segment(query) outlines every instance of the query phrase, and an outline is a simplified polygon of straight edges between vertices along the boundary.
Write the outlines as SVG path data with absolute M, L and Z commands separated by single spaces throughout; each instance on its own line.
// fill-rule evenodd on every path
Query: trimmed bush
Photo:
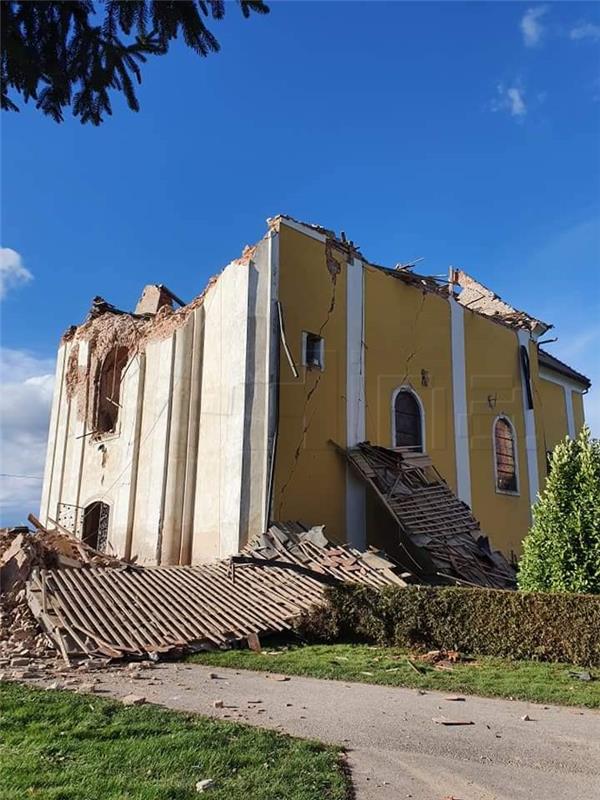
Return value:
M 519 567 L 518 581 L 520 588 L 527 591 L 600 593 L 600 441 L 591 439 L 590 429 L 584 426 L 575 441 L 567 438 L 554 448 L 550 472 L 543 492 L 533 510 L 534 524 L 523 544 L 524 550 Z
M 600 595 L 518 592 L 470 588 L 412 586 L 404 588 L 392 587 L 378 590 L 363 586 L 344 585 L 326 590 L 326 603 L 305 617 L 300 624 L 300 632 L 311 640 L 330 641 L 336 640 L 370 642 L 388 646 L 434 649 L 454 649 L 467 653 L 518 659 L 531 659 L 600 666 Z

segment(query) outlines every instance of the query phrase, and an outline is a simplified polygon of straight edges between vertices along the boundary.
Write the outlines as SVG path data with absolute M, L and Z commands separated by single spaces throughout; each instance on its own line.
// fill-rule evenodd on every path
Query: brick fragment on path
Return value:
M 123 705 L 128 706 L 137 706 L 146 703 L 146 698 L 143 696 L 133 694 L 129 694 L 122 698 Z

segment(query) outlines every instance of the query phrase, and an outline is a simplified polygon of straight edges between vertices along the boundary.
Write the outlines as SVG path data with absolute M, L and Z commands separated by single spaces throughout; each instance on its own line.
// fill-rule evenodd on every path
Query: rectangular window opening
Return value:
M 315 369 L 324 370 L 324 339 L 316 334 L 304 331 L 303 334 L 303 365 L 310 369 Z

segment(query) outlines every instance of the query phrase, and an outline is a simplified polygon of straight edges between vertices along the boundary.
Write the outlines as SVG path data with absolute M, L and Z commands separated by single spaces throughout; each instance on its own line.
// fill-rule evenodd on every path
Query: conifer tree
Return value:
M 166 55 L 173 40 L 179 36 L 198 55 L 204 57 L 219 50 L 219 43 L 206 24 L 206 20 L 219 21 L 225 16 L 226 4 L 223 0 L 110 0 L 98 4 L 98 11 L 91 0 L 52 2 L 16 2 L 1 0 L 1 105 L 3 110 L 18 111 L 18 107 L 10 95 L 18 95 L 26 102 L 33 99 L 37 108 L 58 122 L 63 121 L 63 109 L 69 106 L 82 123 L 101 124 L 105 114 L 112 114 L 109 91 L 121 93 L 132 111 L 140 110 L 134 84 L 141 83 L 141 67 L 148 57 Z M 237 0 L 245 19 L 253 13 L 266 14 L 270 8 L 261 0 Z
M 534 522 L 530 532 L 524 541 L 524 550 L 519 569 L 518 582 L 520 589 L 527 590 L 600 593 L 600 441 L 591 439 L 589 427 L 585 426 L 574 441 L 567 438 L 555 447 L 551 458 L 550 471 L 545 488 L 533 510 Z

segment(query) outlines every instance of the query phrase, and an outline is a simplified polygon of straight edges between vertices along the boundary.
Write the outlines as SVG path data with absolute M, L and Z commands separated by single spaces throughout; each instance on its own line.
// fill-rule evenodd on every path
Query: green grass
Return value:
M 353 644 L 335 644 L 279 647 L 262 653 L 240 650 L 194 654 L 189 660 L 207 665 L 269 671 L 337 680 L 419 688 L 532 701 L 533 702 L 593 707 L 600 707 L 600 672 L 591 670 L 596 680 L 584 682 L 568 675 L 569 670 L 579 669 L 571 665 L 530 661 L 513 661 L 481 656 L 473 661 L 455 664 L 451 672 L 437 670 L 412 658 L 412 663 L 420 670 L 418 675 L 408 662 L 410 654 L 403 649 Z
M 199 797 L 195 789 L 197 780 L 212 778 L 216 785 L 205 795 L 212 800 L 343 800 L 347 797 L 347 785 L 337 749 L 259 729 L 165 710 L 150 705 L 128 708 L 118 703 L 93 696 L 81 696 L 65 692 L 36 690 L 15 684 L 0 683 L 0 797 L 4 800 L 42 799 L 47 800 L 185 800 Z

